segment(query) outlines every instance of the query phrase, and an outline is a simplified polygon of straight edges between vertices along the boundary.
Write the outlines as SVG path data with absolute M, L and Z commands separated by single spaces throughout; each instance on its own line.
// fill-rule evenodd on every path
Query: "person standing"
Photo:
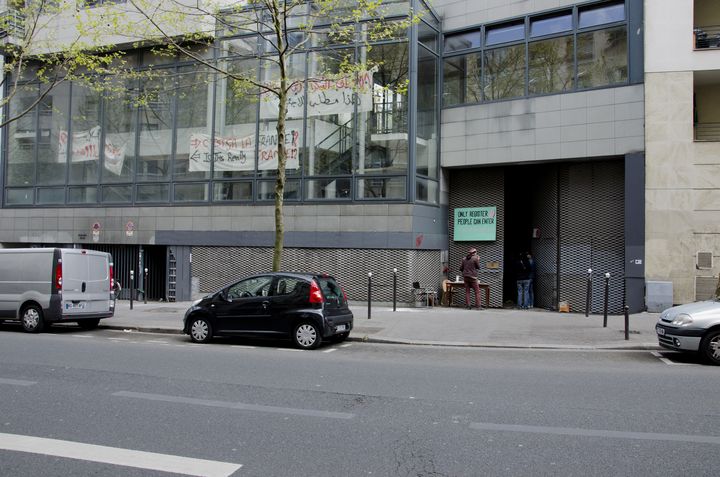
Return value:
M 527 258 L 524 253 L 519 253 L 515 261 L 514 267 L 517 289 L 517 309 L 527 309 L 529 305 L 529 300 L 528 291 L 530 279 L 530 274 L 529 265 L 527 261 Z
M 535 261 L 530 251 L 526 252 L 526 260 L 528 265 L 529 271 L 528 299 L 528 308 L 534 308 L 534 285 L 536 269 Z
M 463 276 L 465 292 L 465 302 L 467 310 L 471 308 L 470 302 L 471 288 L 475 291 L 475 299 L 476 309 L 480 310 L 480 291 L 478 281 L 477 273 L 480 268 L 479 257 L 475 248 L 470 248 L 466 256 L 461 262 L 460 271 L 462 272 Z

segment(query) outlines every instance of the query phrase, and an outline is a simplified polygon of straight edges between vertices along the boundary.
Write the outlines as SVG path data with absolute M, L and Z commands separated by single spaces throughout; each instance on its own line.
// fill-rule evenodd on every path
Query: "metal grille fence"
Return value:
M 439 288 L 441 277 L 440 252 L 435 250 L 341 249 L 321 249 L 287 248 L 283 250 L 282 269 L 287 271 L 327 273 L 336 277 L 351 301 L 367 301 L 368 285 L 368 272 L 372 272 L 372 302 L 391 303 L 393 298 L 393 268 L 397 268 L 397 303 L 409 303 L 413 302 L 412 283 L 418 280 L 422 286 Z M 199 279 L 200 292 L 205 293 L 215 291 L 246 276 L 268 271 L 272 260 L 273 248 L 227 247 L 206 247 L 198 246 L 193 248 L 192 276 Z
M 475 247 L 480 258 L 481 268 L 478 275 L 480 283 L 488 283 L 490 287 L 490 307 L 502 307 L 503 289 L 503 273 L 504 233 L 505 212 L 504 201 L 504 172 L 502 168 L 489 168 L 478 170 L 465 170 L 451 175 L 451 191 L 449 206 L 449 274 L 452 279 L 457 275 L 460 264 L 470 246 Z M 454 228 L 454 209 L 468 207 L 484 207 L 487 206 L 497 206 L 496 240 L 483 242 L 453 242 Z M 464 305 L 464 293 L 456 293 L 453 297 L 453 303 L 457 305 Z M 490 262 L 498 262 L 499 267 L 495 269 L 485 267 Z
M 603 312 L 604 290 L 604 273 L 611 273 L 608 309 L 610 313 L 621 313 L 624 301 L 624 166 L 622 161 L 603 161 L 603 162 L 569 165 L 560 167 L 560 279 L 559 300 L 569 302 L 572 311 L 585 312 L 588 269 L 593 269 L 592 278 L 593 282 L 590 312 L 599 313 Z
M 588 270 L 593 269 L 591 312 L 602 313 L 604 298 L 604 273 L 611 273 L 609 292 L 609 313 L 621 313 L 624 299 L 624 164 L 621 159 L 594 162 L 538 166 L 533 169 L 531 211 L 532 226 L 538 228 L 539 234 L 531 240 L 531 249 L 536 261 L 535 306 L 555 310 L 559 301 L 568 301 L 572 311 L 585 312 Z M 496 260 L 501 263 L 498 269 L 483 268 L 479 274 L 480 280 L 491 285 L 491 307 L 502 307 L 504 274 L 511 280 L 512 269 L 503 262 L 506 223 L 505 187 L 513 187 L 504 180 L 505 168 L 498 167 L 453 172 L 450 177 L 449 224 L 449 276 L 455 277 L 458 267 L 469 246 L 477 247 L 482 266 Z M 454 209 L 460 207 L 479 207 L 497 205 L 497 239 L 491 242 L 454 242 Z M 463 304 L 464 296 L 455 296 L 455 304 Z
M 557 226 L 558 214 L 557 181 L 557 168 L 548 166 L 537 171 L 537 186 L 534 190 L 532 203 L 534 223 L 538 230 L 538 237 L 534 237 L 531 242 L 531 251 L 535 259 L 536 269 L 534 284 L 534 306 L 553 310 L 557 308 Z

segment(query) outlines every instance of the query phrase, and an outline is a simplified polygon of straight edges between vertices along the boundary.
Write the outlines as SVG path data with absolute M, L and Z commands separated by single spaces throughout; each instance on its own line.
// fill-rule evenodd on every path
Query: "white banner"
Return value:
M 190 135 L 189 156 L 190 163 L 188 171 L 209 171 L 213 161 L 215 171 L 253 171 L 255 167 L 255 136 L 251 135 L 239 138 L 230 136 L 216 136 L 214 140 L 214 161 L 211 157 L 211 140 L 209 135 L 200 133 Z M 260 131 L 258 154 L 259 155 L 258 170 L 276 170 L 278 165 L 277 154 L 277 131 L 273 128 L 266 131 Z M 286 131 L 286 143 L 287 156 L 286 169 L 299 169 L 299 149 L 302 144 L 300 128 L 288 127 Z
M 351 77 L 346 77 L 335 79 L 307 79 L 307 117 L 330 115 L 354 112 L 354 107 L 357 103 L 357 112 L 368 112 L 372 110 L 372 99 L 373 71 L 367 71 L 356 74 L 355 78 Z M 295 83 L 289 92 L 287 118 L 302 118 L 304 113 L 306 90 L 306 83 Z M 262 119 L 277 119 L 278 111 L 278 100 L 275 94 L 265 92 L 261 95 L 260 114 Z
M 100 126 L 96 126 L 86 131 L 76 132 L 72 134 L 71 153 L 70 162 L 99 161 L 99 147 L 101 131 Z M 105 169 L 117 175 L 121 174 L 125 153 L 125 146 L 115 146 L 106 137 L 104 151 Z M 67 157 L 68 131 L 59 131 L 58 163 L 67 163 Z

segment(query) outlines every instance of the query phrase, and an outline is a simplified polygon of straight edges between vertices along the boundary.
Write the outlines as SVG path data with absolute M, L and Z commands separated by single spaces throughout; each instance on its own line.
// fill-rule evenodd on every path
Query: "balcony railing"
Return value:
M 24 36 L 24 16 L 16 10 L 10 9 L 12 10 L 7 10 L 0 13 L 0 38 L 12 37 L 17 38 Z
M 720 141 L 720 123 L 716 122 L 708 122 L 704 123 L 696 123 L 694 128 L 695 130 L 695 141 Z
M 694 45 L 695 49 L 720 48 L 720 26 L 714 25 L 707 26 L 695 27 L 693 31 L 694 37 Z

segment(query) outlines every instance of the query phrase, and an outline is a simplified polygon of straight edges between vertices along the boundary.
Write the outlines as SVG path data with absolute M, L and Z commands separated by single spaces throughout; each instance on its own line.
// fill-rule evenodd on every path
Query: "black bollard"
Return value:
M 372 279 L 372 272 L 368 272 L 368 319 L 371 319 L 371 299 Z
M 607 327 L 608 306 L 609 294 L 609 280 L 611 275 L 609 272 L 605 274 L 605 280 L 604 303 L 604 313 L 603 328 Z
M 589 315 L 591 299 L 592 287 L 592 269 L 588 269 L 587 287 L 586 294 L 586 300 L 585 317 L 587 318 Z
M 625 328 L 625 341 L 629 340 L 629 308 L 626 304 L 626 306 L 624 306 Z
M 130 296 L 130 310 L 134 309 L 133 308 L 134 288 L 134 270 L 130 270 L 130 288 L 129 292 Z
M 397 268 L 394 268 L 393 271 L 393 310 L 395 313 L 396 309 L 397 291 Z
M 144 286 L 143 290 L 144 303 L 147 304 L 147 299 L 148 279 L 148 268 L 144 268 Z

